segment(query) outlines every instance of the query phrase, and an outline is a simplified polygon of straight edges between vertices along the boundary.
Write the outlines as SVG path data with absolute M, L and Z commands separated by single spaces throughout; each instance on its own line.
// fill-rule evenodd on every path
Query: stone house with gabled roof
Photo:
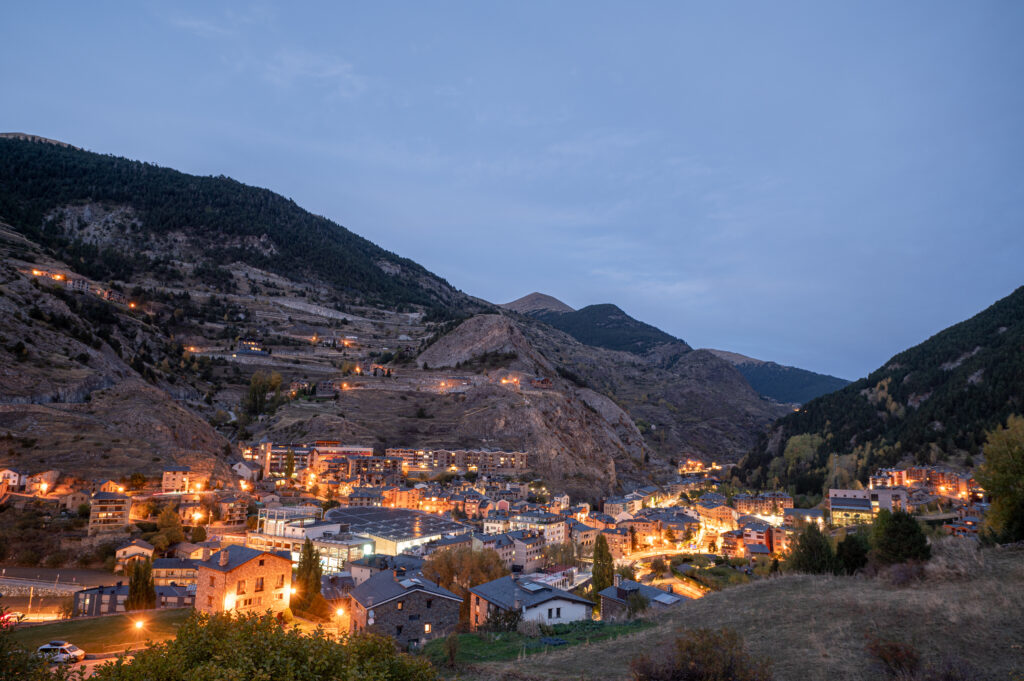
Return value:
M 422 576 L 407 576 L 404 570 L 400 569 L 377 573 L 353 588 L 350 593 L 350 633 L 367 632 L 393 637 L 401 648 L 421 647 L 432 639 L 446 636 L 454 631 L 458 625 L 462 598 Z
M 647 585 L 630 580 L 621 579 L 620 575 L 616 574 L 614 578 L 614 584 L 598 593 L 601 603 L 601 619 L 605 621 L 622 620 L 637 616 L 640 612 L 630 612 L 630 598 L 637 596 L 646 604 L 643 608 L 644 613 L 654 613 L 674 607 L 684 600 L 681 596 Z
M 280 612 L 289 607 L 290 600 L 292 567 L 290 555 L 286 552 L 267 552 L 239 545 L 229 545 L 205 561 L 197 561 L 196 609 L 209 614 L 224 612 L 251 613 Z

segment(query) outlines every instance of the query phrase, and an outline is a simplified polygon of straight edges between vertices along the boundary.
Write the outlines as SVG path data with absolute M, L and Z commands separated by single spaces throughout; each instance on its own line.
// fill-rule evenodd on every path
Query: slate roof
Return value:
M 871 511 L 871 503 L 869 499 L 846 498 L 834 498 L 830 500 L 830 505 L 833 510 L 838 509 L 865 511 Z
M 118 493 L 106 492 L 96 492 L 90 497 L 94 500 L 126 500 L 130 498 L 127 495 Z
M 364 566 L 379 570 L 392 570 L 398 568 L 403 568 L 409 573 L 420 570 L 425 562 L 424 559 L 414 556 L 402 554 L 397 556 L 379 555 L 364 556 L 363 558 L 351 562 L 350 565 Z
M 151 544 L 141 539 L 137 538 L 121 546 L 117 550 L 119 551 L 131 547 L 138 547 L 146 550 L 153 551 L 155 547 Z
M 254 559 L 266 554 L 281 558 L 291 562 L 290 552 L 269 552 L 239 545 L 229 545 L 211 556 L 206 561 L 195 561 L 196 566 L 223 572 L 229 572 Z M 228 552 L 228 561 L 226 566 L 220 565 L 220 557 L 223 552 Z
M 197 561 L 190 559 L 166 558 L 162 558 L 152 561 L 152 569 L 164 569 L 195 570 Z
M 519 578 L 509 575 L 471 588 L 470 592 L 505 610 L 513 609 L 517 600 L 524 608 L 531 608 L 557 598 L 592 606 L 593 602 L 566 591 L 523 577 Z
M 367 609 L 379 606 L 413 592 L 420 591 L 461 603 L 462 599 L 455 594 L 420 576 L 397 576 L 391 571 L 383 571 L 375 574 L 350 591 L 350 597 Z
M 619 586 L 610 586 L 599 592 L 599 596 L 622 604 L 626 604 L 629 593 L 636 592 L 642 595 L 649 601 L 656 601 L 663 605 L 673 605 L 684 600 L 681 596 L 630 580 L 622 580 Z

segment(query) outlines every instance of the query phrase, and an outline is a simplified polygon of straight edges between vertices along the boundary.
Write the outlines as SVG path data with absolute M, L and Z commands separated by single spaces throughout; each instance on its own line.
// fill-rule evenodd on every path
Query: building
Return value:
M 408 576 L 402 568 L 378 572 L 353 588 L 350 593 L 350 623 L 352 633 L 367 632 L 391 636 L 401 648 L 423 647 L 430 639 L 447 636 L 457 628 L 462 600 L 459 596 L 420 576 Z
M 824 511 L 821 509 L 798 509 L 794 508 L 785 510 L 783 516 L 783 525 L 788 528 L 799 527 L 805 524 L 813 522 L 821 528 L 824 528 Z
M 850 497 L 830 497 L 829 502 L 831 524 L 840 527 L 873 523 L 874 513 L 870 499 Z
M 470 588 L 470 627 L 475 630 L 486 624 L 489 618 L 500 612 L 518 611 L 524 621 L 533 621 L 550 625 L 591 619 L 594 603 L 571 593 L 537 581 L 531 578 L 510 575 Z
M 127 573 L 127 569 L 130 564 L 137 560 L 151 560 L 155 550 L 153 545 L 141 539 L 134 539 L 130 542 L 117 549 L 115 554 L 116 562 L 115 572 Z
M 322 569 L 325 574 L 332 574 L 347 570 L 350 563 L 374 553 L 374 541 L 366 537 L 353 535 L 345 523 L 319 519 L 319 509 L 303 509 L 290 507 L 261 509 L 257 517 L 257 530 L 246 533 L 246 545 L 259 550 L 288 552 L 293 563 L 297 564 L 303 544 L 308 537 L 320 556 Z
M 616 573 L 613 585 L 599 592 L 601 607 L 601 619 L 605 621 L 626 620 L 643 613 L 652 614 L 674 607 L 684 600 L 681 596 L 647 585 L 630 580 L 624 580 Z
M 289 555 L 257 550 L 249 547 L 233 545 L 223 549 L 206 560 L 197 563 L 196 609 L 208 614 L 223 612 L 248 613 L 280 612 L 289 607 L 291 588 L 292 563 Z
M 220 516 L 221 522 L 228 526 L 241 525 L 245 525 L 248 517 L 248 498 L 231 495 L 219 498 L 216 503 Z
M 504 565 L 507 569 L 512 570 L 514 564 L 515 554 L 515 544 L 512 538 L 508 534 L 501 533 L 499 534 L 473 534 L 472 550 L 476 551 L 485 550 L 492 550 L 496 552 Z
M 129 585 L 120 583 L 113 586 L 99 586 L 81 590 L 74 593 L 74 616 L 79 617 L 105 615 L 125 612 L 125 602 L 129 594 Z M 190 607 L 194 605 L 194 594 L 187 588 L 183 586 L 156 586 L 156 608 L 161 609 Z
M 392 555 L 397 555 L 444 537 L 471 532 L 473 527 L 448 520 L 439 516 L 408 509 L 379 507 L 367 508 L 333 508 L 326 512 L 326 516 L 333 521 L 348 524 L 350 534 L 369 538 L 373 543 L 374 553 Z
M 88 536 L 107 533 L 120 533 L 126 531 L 130 520 L 131 499 L 122 493 L 97 492 L 90 498 L 90 516 L 88 530 Z
M 565 518 L 557 514 L 545 512 L 533 512 L 513 515 L 510 519 L 510 527 L 511 531 L 524 530 L 531 531 L 543 536 L 545 544 L 562 544 L 568 540 L 568 525 Z
M 171 558 L 158 558 L 152 562 L 152 572 L 154 584 L 158 586 L 166 585 L 185 586 L 196 585 L 198 573 L 196 565 L 199 561 L 187 559 Z
M 374 575 L 380 572 L 399 570 L 404 570 L 407 576 L 417 576 L 420 572 L 425 561 L 421 558 L 406 554 L 393 556 L 378 555 L 368 556 L 353 562 L 349 565 L 351 577 L 355 585 L 359 585 Z
M 543 550 L 546 545 L 544 538 L 536 532 L 524 530 L 507 533 L 507 536 L 511 538 L 513 543 L 513 560 L 512 571 L 525 574 L 535 572 L 544 565 L 544 555 Z
M 763 493 L 758 495 L 738 494 L 733 497 L 733 506 L 740 514 L 773 515 L 782 515 L 786 509 L 790 509 L 794 507 L 793 497 L 783 492 L 775 491 Z
M 190 467 L 186 466 L 172 466 L 163 470 L 161 490 L 164 493 L 185 493 L 190 491 Z

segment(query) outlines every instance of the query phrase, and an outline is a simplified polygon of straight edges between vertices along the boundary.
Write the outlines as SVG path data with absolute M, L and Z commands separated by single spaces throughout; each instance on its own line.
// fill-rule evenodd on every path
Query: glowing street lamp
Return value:
M 134 624 L 134 625 L 137 630 L 141 630 L 143 628 L 144 624 L 143 620 L 136 620 Z

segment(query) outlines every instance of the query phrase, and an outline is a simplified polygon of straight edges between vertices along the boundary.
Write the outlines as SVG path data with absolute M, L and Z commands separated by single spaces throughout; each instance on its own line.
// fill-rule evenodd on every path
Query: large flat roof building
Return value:
M 371 538 L 375 543 L 374 551 L 379 554 L 398 555 L 407 550 L 450 535 L 468 533 L 473 529 L 463 524 L 451 521 L 439 516 L 409 509 L 376 507 L 351 507 L 349 508 L 334 508 L 326 512 L 326 516 L 332 521 L 348 524 L 350 533 Z

